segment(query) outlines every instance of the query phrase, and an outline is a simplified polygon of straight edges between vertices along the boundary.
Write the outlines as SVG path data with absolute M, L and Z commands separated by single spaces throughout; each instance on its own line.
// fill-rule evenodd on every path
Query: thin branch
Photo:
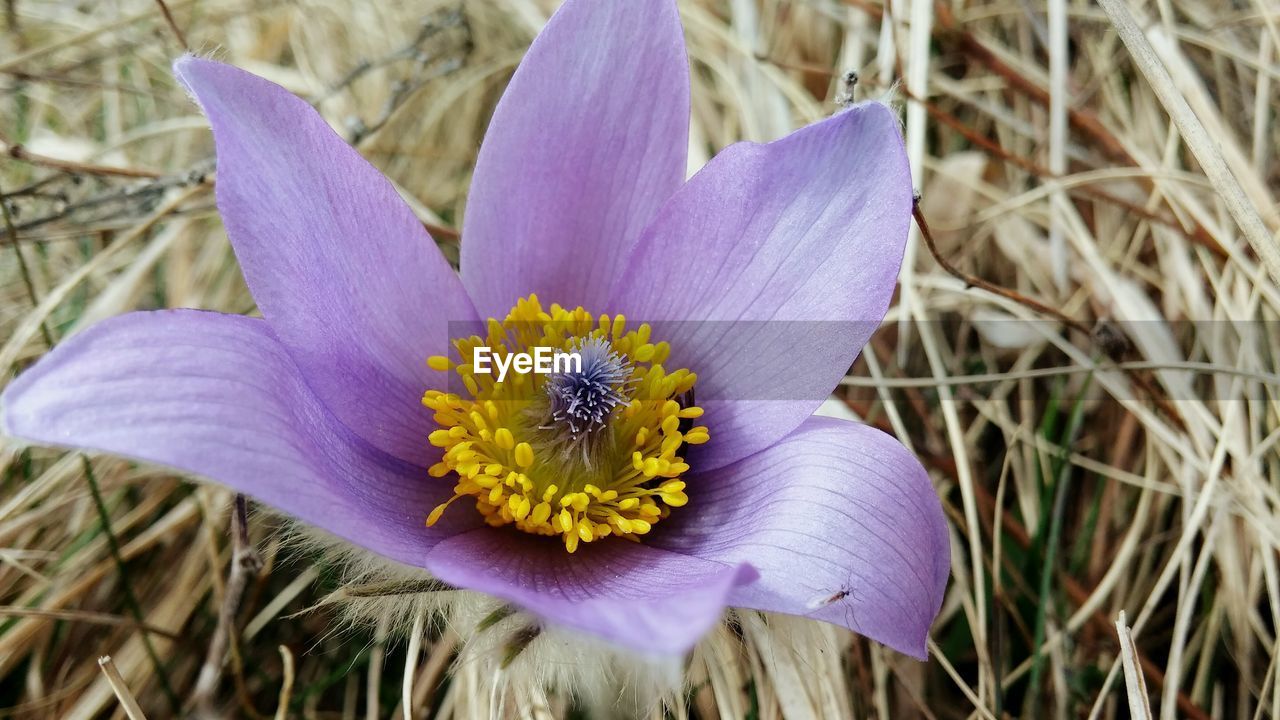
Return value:
M 231 532 L 233 548 L 229 578 L 227 582 L 214 636 L 199 674 L 194 694 L 194 700 L 197 712 L 202 717 L 217 717 L 213 707 L 216 693 L 223 671 L 224 660 L 235 629 L 235 619 L 240 607 L 241 597 L 251 575 L 257 573 L 262 567 L 261 560 L 250 542 L 247 523 L 247 501 L 244 495 L 236 494 L 231 520 Z
M 965 272 L 952 264 L 941 255 L 922 212 L 918 199 L 913 204 L 913 214 L 922 236 L 929 251 L 940 267 L 969 286 L 978 288 L 1023 305 L 1041 314 L 1051 317 L 1067 326 L 1091 337 L 1093 331 L 1083 323 L 1070 317 L 1040 301 Z
M 159 7 L 169 28 L 173 32 L 184 51 L 190 52 L 190 47 L 184 34 L 177 24 L 165 0 L 155 0 Z
M 154 170 L 135 168 L 124 168 L 68 161 L 33 153 L 20 144 L 11 144 L 0 138 L 0 149 L 13 159 L 75 174 L 81 174 L 155 179 L 163 177 L 163 173 Z
M 976 287 L 1025 306 L 1041 314 L 1046 315 L 1091 338 L 1099 349 L 1110 359 L 1119 362 L 1128 347 L 1128 341 L 1109 324 L 1102 323 L 1093 329 L 1036 299 L 988 281 L 959 269 L 941 255 L 920 208 L 918 196 L 913 205 L 913 214 L 929 252 L 943 269 L 969 286 Z M 1173 403 L 1159 391 L 1150 378 L 1145 375 L 1131 372 L 1129 377 L 1157 406 L 1165 415 L 1181 429 L 1186 430 L 1185 421 Z

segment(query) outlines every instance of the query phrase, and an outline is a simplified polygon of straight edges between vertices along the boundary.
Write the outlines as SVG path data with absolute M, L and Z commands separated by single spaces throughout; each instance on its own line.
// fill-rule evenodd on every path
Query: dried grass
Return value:
M 994 3 L 849 0 L 687 0 L 681 3 L 694 69 L 694 168 L 731 141 L 772 138 L 833 110 L 843 72 L 857 70 L 856 97 L 895 92 L 903 100 L 909 152 L 939 251 L 969 283 L 945 271 L 913 235 L 897 303 L 834 406 L 898 434 L 930 467 L 953 525 L 953 581 L 924 666 L 827 627 L 753 615 L 708 639 L 688 668 L 694 690 L 674 717 L 1123 717 L 1130 707 L 1165 717 L 1280 717 L 1276 656 L 1280 623 L 1280 463 L 1276 463 L 1280 287 L 1273 272 L 1280 218 L 1275 86 L 1280 80 L 1280 8 L 1261 0 L 1224 4 L 1195 0 Z M 154 0 L 82 3 L 9 0 L 0 50 L 0 183 L 15 228 L 0 241 L 0 367 L 18 371 L 59 339 L 101 318 L 139 307 L 190 306 L 244 313 L 253 309 L 213 207 L 206 125 L 167 70 L 183 43 L 269 77 L 309 98 L 398 184 L 452 257 L 474 152 L 497 95 L 553 3 L 539 0 L 481 0 L 408 2 L 170 0 L 171 23 Z M 194 708 L 197 679 L 218 625 L 233 554 L 228 494 L 118 460 L 4 446 L 0 452 L 0 705 L 14 718 L 122 717 L 134 698 L 152 719 Z M 303 612 L 333 587 L 333 570 L 308 556 L 284 556 L 268 522 L 254 518 L 249 531 L 264 566 L 249 579 L 226 669 L 209 704 L 231 716 L 404 717 L 407 701 L 414 717 L 557 717 L 567 711 L 563 694 L 514 693 L 495 667 L 469 662 L 449 672 L 456 639 L 433 633 L 406 649 L 379 630 L 335 632 L 329 607 Z M 1039 313 L 1026 299 L 1039 300 L 1075 323 Z

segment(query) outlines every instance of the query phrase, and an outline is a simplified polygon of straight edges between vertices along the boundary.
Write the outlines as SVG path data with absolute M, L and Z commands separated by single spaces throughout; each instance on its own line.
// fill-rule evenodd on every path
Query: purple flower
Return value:
M 535 41 L 499 104 L 479 155 L 464 223 L 460 274 L 453 270 L 389 182 L 338 137 L 306 103 L 270 82 L 217 62 L 183 57 L 174 68 L 211 121 L 218 157 L 217 202 L 262 319 L 187 310 L 137 312 L 103 322 L 61 344 L 5 390 L 3 416 L 8 434 L 31 441 L 121 454 L 205 476 L 382 556 L 425 571 L 454 586 L 498 596 L 550 622 L 650 653 L 684 652 L 732 606 L 808 616 L 848 627 L 922 660 L 949 573 L 948 538 L 940 504 L 920 463 L 893 438 L 867 426 L 812 416 L 886 313 L 900 264 L 913 200 L 909 172 L 895 117 L 883 104 L 864 102 L 770 144 L 734 144 L 684 183 L 689 115 L 689 71 L 675 4 L 668 0 L 569 0 Z M 545 343 L 580 353 L 587 367 L 519 381 L 479 375 L 463 352 L 487 340 L 456 329 L 482 327 L 500 355 Z

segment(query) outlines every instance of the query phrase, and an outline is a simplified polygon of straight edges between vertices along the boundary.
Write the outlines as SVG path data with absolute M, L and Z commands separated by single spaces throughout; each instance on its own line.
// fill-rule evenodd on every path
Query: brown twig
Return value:
M 10 144 L 0 138 L 0 146 L 4 147 L 4 152 L 13 159 L 75 174 L 80 174 L 155 179 L 162 177 L 163 173 L 154 170 L 135 168 L 124 168 L 76 162 L 54 158 L 30 152 L 20 144 Z
M 1117 362 L 1128 347 L 1126 339 L 1114 333 L 1112 326 L 1103 324 L 1093 329 L 1036 299 L 988 281 L 959 269 L 941 255 L 921 210 L 917 199 L 913 206 L 913 214 L 929 252 L 943 269 L 969 286 L 978 288 L 1015 302 L 1054 319 L 1090 338 L 1106 357 Z M 1172 402 L 1160 392 L 1148 376 L 1136 371 L 1126 371 L 1129 377 L 1156 405 L 1164 414 L 1182 430 L 1186 429 L 1185 421 Z
M 199 674 L 194 694 L 194 700 L 199 716 L 211 718 L 217 716 L 213 708 L 216 691 L 222 675 L 224 660 L 235 629 L 236 616 L 239 610 L 241 596 L 251 575 L 256 573 L 261 567 L 261 560 L 250 542 L 247 524 L 247 501 L 244 495 L 236 494 L 231 520 L 232 550 L 231 566 L 214 636 Z
M 54 201 L 58 204 L 52 211 L 15 225 L 16 231 L 21 232 L 69 218 L 79 218 L 82 224 L 88 222 L 104 222 L 121 216 L 134 217 L 139 209 L 149 212 L 170 188 L 210 184 L 212 179 L 209 173 L 213 166 L 212 158 L 195 164 L 190 170 L 181 173 L 154 178 L 141 183 L 132 182 L 122 186 L 114 186 L 103 192 L 73 201 L 63 192 L 44 189 L 56 180 L 65 179 L 66 174 L 56 174 L 6 194 L 10 201 L 20 197 Z M 10 235 L 7 242 L 16 242 L 21 239 L 16 233 Z
M 190 52 L 190 47 L 184 34 L 177 24 L 169 8 L 164 0 L 155 0 L 159 7 L 169 28 L 173 32 L 184 51 Z
M 984 136 L 928 100 L 916 96 L 903 85 L 897 89 L 909 99 L 922 105 L 930 116 L 959 133 L 969 142 L 1002 160 L 1011 163 L 1041 179 L 1060 180 L 1064 177 L 1031 160 L 1007 151 L 996 142 Z M 1176 230 L 1192 241 L 1207 248 L 1221 259 L 1225 259 L 1229 256 L 1220 243 L 1201 226 L 1193 224 L 1190 228 L 1185 228 L 1176 220 L 1151 211 L 1139 205 L 1101 189 L 1083 185 L 1074 189 L 1096 199 L 1116 205 L 1145 220 L 1158 223 Z
M 1002 60 L 980 40 L 957 23 L 950 7 L 941 2 L 935 2 L 935 23 L 940 39 L 953 41 L 962 53 L 980 63 L 1005 80 L 1009 87 L 1024 95 L 1047 109 L 1050 103 L 1050 92 Z M 1139 165 L 1124 146 L 1093 112 L 1079 107 L 1068 108 L 1068 123 L 1089 137 L 1105 156 L 1114 161 L 1133 166 Z
M 976 287 L 1030 308 L 1038 313 L 1054 318 L 1063 324 L 1088 336 L 1092 335 L 1091 329 L 1083 323 L 1040 301 L 1010 289 L 992 283 L 977 276 L 964 272 L 952 264 L 941 255 L 927 223 L 920 208 L 919 198 L 913 204 L 913 214 L 927 248 L 935 260 L 945 271 L 964 282 L 967 286 Z

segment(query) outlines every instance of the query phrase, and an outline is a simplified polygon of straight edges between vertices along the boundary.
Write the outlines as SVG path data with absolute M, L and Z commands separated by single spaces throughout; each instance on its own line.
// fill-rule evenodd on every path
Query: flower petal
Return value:
M 474 525 L 475 518 L 458 512 L 450 523 L 425 528 L 426 513 L 450 494 L 447 482 L 428 478 L 425 472 L 369 446 L 337 422 L 306 386 L 292 360 L 263 320 L 199 311 L 177 310 L 133 313 L 105 321 L 65 341 L 9 385 L 0 399 L 5 433 L 32 442 L 110 452 L 202 475 L 365 548 L 402 562 L 418 566 L 436 540 Z
M 680 186 L 685 174 L 690 109 L 688 60 L 674 0 L 567 0 L 532 44 L 497 107 L 481 147 L 466 210 L 461 255 L 462 279 L 482 316 L 503 317 L 518 298 L 535 292 L 547 303 L 595 308 L 604 302 L 640 232 L 662 202 Z
M 230 66 L 189 57 L 177 61 L 174 71 L 195 96 L 211 122 L 218 156 L 217 201 L 248 285 L 263 314 L 302 371 L 312 389 L 341 421 L 376 447 L 404 459 L 423 464 L 428 452 L 421 395 L 444 380 L 424 364 L 427 357 L 447 351 L 448 321 L 472 322 L 475 313 L 457 278 L 421 224 L 383 176 L 345 143 L 306 102 L 268 81 Z
M 616 539 L 584 544 L 571 556 L 558 539 L 542 538 L 486 527 L 442 541 L 427 558 L 427 567 L 439 578 L 453 585 L 503 598 L 547 620 L 649 654 L 676 654 L 685 652 L 720 619 L 731 589 L 755 580 L 756 574 L 747 563 L 724 564 L 702 560 Z
M 736 606 L 812 617 L 847 627 L 918 659 L 926 659 L 928 631 L 941 606 L 950 567 L 948 530 L 938 497 L 918 460 L 891 436 L 862 424 L 815 416 L 775 446 L 735 464 L 688 480 L 689 504 L 656 527 L 650 545 L 729 564 L 749 561 L 762 577 L 754 584 L 736 589 L 730 601 Z
M 895 115 L 881 103 L 864 103 L 766 145 L 739 143 L 720 153 L 667 203 L 642 237 L 609 306 L 634 321 L 667 321 L 653 335 L 671 341 L 671 364 L 698 373 L 697 402 L 705 408 L 712 441 L 692 454 L 695 469 L 715 468 L 770 446 L 806 419 L 830 393 L 885 315 L 901 264 L 913 199 L 910 175 Z

